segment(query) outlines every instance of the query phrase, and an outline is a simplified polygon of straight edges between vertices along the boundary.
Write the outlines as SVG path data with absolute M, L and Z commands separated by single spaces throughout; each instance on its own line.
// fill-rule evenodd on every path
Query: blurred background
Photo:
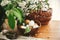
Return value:
M 53 10 L 52 13 L 53 17 L 52 15 L 52 20 L 60 20 L 60 0 L 49 0 L 50 6 Z

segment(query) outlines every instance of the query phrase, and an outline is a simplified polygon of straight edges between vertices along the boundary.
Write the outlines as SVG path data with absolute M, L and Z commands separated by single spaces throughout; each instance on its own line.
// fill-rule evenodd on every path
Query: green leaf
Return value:
M 31 30 L 29 27 L 26 27 L 24 34 L 29 33 Z
M 15 16 L 16 16 L 20 23 L 22 23 L 24 19 L 23 16 L 22 12 L 21 12 L 16 8 L 15 8 L 11 11 L 13 11 Z
M 21 8 L 17 8 L 17 11 L 18 9 L 21 14 L 23 18 L 25 17 L 23 13 L 23 9 L 22 11 Z
M 5 10 L 10 10 L 13 6 L 13 4 L 9 4 L 5 6 L 4 7 Z
M 48 0 L 45 0 L 45 2 L 48 2 Z
M 13 15 L 11 14 L 9 14 L 8 19 L 8 23 L 11 29 L 14 29 L 15 25 L 15 20 Z
M 42 3 L 40 3 L 42 2 L 38 3 L 37 8 L 40 9 L 42 8 Z

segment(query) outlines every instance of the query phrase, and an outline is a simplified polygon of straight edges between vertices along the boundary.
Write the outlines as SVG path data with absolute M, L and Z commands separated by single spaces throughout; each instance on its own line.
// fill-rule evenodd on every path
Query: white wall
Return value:
M 60 0 L 49 0 L 50 6 L 50 8 L 51 6 L 53 10 L 52 15 L 52 20 L 60 20 Z

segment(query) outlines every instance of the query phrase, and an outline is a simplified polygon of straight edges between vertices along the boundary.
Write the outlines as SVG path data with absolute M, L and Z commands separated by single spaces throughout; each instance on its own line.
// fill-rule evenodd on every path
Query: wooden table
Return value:
M 21 36 L 23 37 L 19 36 L 18 39 L 21 40 L 60 40 L 60 21 L 50 21 L 48 25 L 42 25 L 37 31 L 37 32 L 34 37 L 38 38 L 36 39 L 31 37 L 27 37 Z M 3 37 L 3 36 L 0 35 L 0 37 L 4 38 Z
M 60 40 L 60 21 L 49 21 L 51 22 L 47 25 L 43 25 L 39 28 L 37 32 L 39 33 L 36 33 L 35 37 L 40 38 L 46 38 L 48 40 Z

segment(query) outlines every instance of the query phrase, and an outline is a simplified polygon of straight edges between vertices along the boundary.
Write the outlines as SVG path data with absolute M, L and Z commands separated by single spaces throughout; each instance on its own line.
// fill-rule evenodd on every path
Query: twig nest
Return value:
M 29 36 L 30 35 L 31 36 L 35 35 L 36 31 L 36 29 L 37 31 L 40 26 L 41 28 L 41 22 L 39 26 L 34 20 L 25 19 L 25 21 L 24 25 L 22 25 L 18 26 L 18 28 L 20 35 Z M 33 33 L 32 34 L 32 32 L 33 32 Z
M 27 23 L 29 27 L 33 28 L 37 28 L 42 24 L 38 25 L 38 24 L 33 21 L 35 20 L 26 20 L 26 25 Z

